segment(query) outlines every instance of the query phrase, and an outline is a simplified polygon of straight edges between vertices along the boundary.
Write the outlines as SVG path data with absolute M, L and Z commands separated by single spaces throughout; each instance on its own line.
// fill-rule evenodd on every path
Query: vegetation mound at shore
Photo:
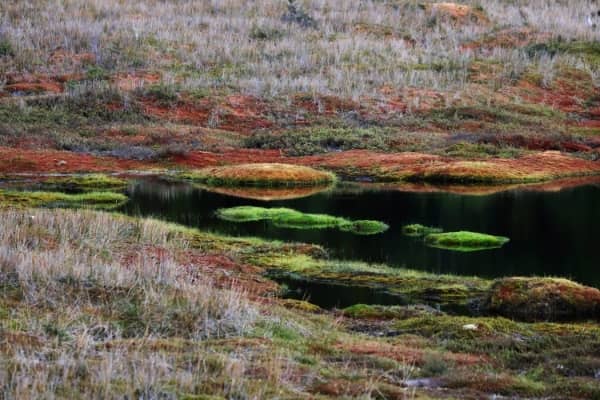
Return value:
M 600 290 L 582 285 L 566 279 L 556 278 L 530 278 L 512 277 L 495 281 L 490 290 L 486 306 L 490 312 L 523 320 L 555 320 L 578 319 L 590 317 L 597 317 L 600 313 Z
M 308 186 L 321 185 L 334 182 L 335 178 L 333 174 L 304 166 L 276 163 L 257 163 L 255 164 L 246 164 L 215 167 L 211 167 L 195 171 L 181 173 L 176 176 L 179 178 L 199 182 L 213 186 Z
M 232 222 L 252 222 L 264 220 L 271 221 L 275 226 L 283 228 L 302 229 L 321 229 L 336 228 L 346 232 L 350 232 L 355 234 L 368 235 L 381 233 L 389 229 L 389 226 L 383 222 L 371 220 L 360 220 L 352 221 L 344 218 L 332 216 L 324 214 L 315 214 L 305 213 L 291 209 L 285 208 L 268 208 L 249 206 L 240 206 L 231 208 L 221 209 L 217 211 L 218 218 Z
M 443 233 L 443 229 L 434 227 L 430 227 L 419 224 L 411 224 L 409 225 L 405 225 L 402 230 L 405 236 L 416 237 L 422 237 L 431 234 Z
M 43 186 L 58 187 L 70 190 L 92 191 L 103 190 L 123 190 L 127 185 L 127 180 L 117 177 L 104 174 L 87 174 L 83 175 L 76 175 L 51 178 L 42 182 Z
M 31 191 L 6 191 L 0 190 L 0 208 L 13 207 L 21 208 L 24 207 L 64 207 L 68 208 L 75 207 L 83 207 L 106 210 L 116 208 L 125 203 L 129 198 L 123 194 L 111 192 L 89 192 L 77 194 L 70 194 L 59 192 Z
M 425 237 L 426 244 L 432 247 L 464 252 L 481 250 L 501 247 L 510 240 L 505 237 L 466 231 L 457 231 L 459 232 L 438 233 L 430 234 Z

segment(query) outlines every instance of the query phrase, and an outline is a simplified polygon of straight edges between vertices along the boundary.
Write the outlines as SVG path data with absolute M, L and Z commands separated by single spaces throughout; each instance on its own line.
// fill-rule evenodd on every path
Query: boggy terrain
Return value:
M 125 4 L 108 0 L 92 6 L 78 1 L 58 5 L 40 0 L 4 5 L 0 43 L 0 169 L 1 173 L 103 171 L 157 168 L 195 168 L 255 162 L 281 162 L 313 166 L 333 171 L 346 178 L 379 181 L 418 181 L 499 183 L 536 181 L 599 173 L 600 92 L 597 81 L 599 62 L 597 7 L 590 1 L 548 3 L 536 0 L 508 3 L 493 0 L 463 4 L 403 1 L 334 2 L 327 5 L 314 1 L 248 2 L 140 2 Z
M 325 185 L 337 179 L 384 183 L 410 192 L 446 190 L 449 183 L 457 193 L 487 193 L 520 184 L 534 184 L 535 190 L 558 190 L 600 173 L 600 10 L 596 1 L 490 0 L 455 3 L 424 1 L 154 1 L 30 1 L 0 3 L 0 183 L 44 177 L 35 193 L 0 187 L 0 390 L 5 398 L 187 398 L 191 399 L 332 398 L 600 398 L 600 291 L 564 279 L 509 277 L 497 280 L 436 274 L 332 259 L 318 246 L 226 237 L 158 221 L 106 213 L 128 200 L 121 192 L 127 181 L 104 175 L 70 176 L 76 173 L 160 174 L 169 179 L 196 180 L 226 193 L 267 200 L 314 193 L 308 184 Z M 345 309 L 322 309 L 306 301 L 292 300 L 281 282 L 303 282 L 379 292 L 399 305 L 356 304 Z M 231 183 L 256 184 L 267 187 L 239 189 Z
M 600 291 L 560 279 L 542 278 L 488 280 L 435 275 L 358 263 L 343 263 L 323 258 L 324 250 L 314 246 L 224 237 L 154 220 L 133 218 L 96 211 L 29 210 L 0 212 L 1 340 L 3 395 L 8 398 L 78 397 L 209 398 L 481 398 L 497 395 L 527 398 L 594 398 L 600 395 L 598 381 L 600 331 L 596 322 L 600 314 Z M 306 302 L 280 298 L 281 288 L 264 274 L 292 274 L 298 279 L 324 279 L 356 286 L 373 285 L 414 303 L 406 306 L 356 305 L 343 310 L 325 310 Z M 478 304 L 477 311 L 448 314 L 426 304 Z

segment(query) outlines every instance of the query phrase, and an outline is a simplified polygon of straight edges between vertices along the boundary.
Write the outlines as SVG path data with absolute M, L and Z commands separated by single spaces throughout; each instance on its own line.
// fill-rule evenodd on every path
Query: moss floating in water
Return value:
M 347 223 L 343 223 L 338 226 L 340 230 L 357 234 L 368 235 L 376 234 L 384 232 L 388 230 L 389 226 L 383 222 L 372 220 L 358 220 Z
M 221 219 L 232 222 L 251 222 L 265 220 L 269 220 L 277 227 L 297 229 L 321 229 L 336 228 L 346 232 L 362 235 L 367 235 L 381 233 L 387 230 L 390 227 L 381 221 L 363 220 L 352 221 L 344 218 L 332 216 L 324 214 L 310 214 L 286 208 L 268 208 L 249 206 L 241 206 L 224 209 L 217 210 L 217 216 Z
M 107 192 L 92 192 L 77 194 L 68 194 L 60 192 L 28 191 L 0 191 L 0 208 L 9 206 L 16 207 L 85 207 L 97 209 L 111 209 L 116 208 L 125 203 L 129 198 L 121 193 Z
M 464 252 L 498 248 L 502 246 L 509 241 L 509 238 L 467 231 L 460 231 L 456 232 L 430 234 L 425 237 L 426 244 L 432 247 Z
M 402 230 L 404 235 L 414 237 L 419 237 L 426 236 L 430 234 L 438 233 L 442 233 L 444 229 L 433 227 L 429 227 L 419 224 L 412 224 L 408 225 L 405 225 Z

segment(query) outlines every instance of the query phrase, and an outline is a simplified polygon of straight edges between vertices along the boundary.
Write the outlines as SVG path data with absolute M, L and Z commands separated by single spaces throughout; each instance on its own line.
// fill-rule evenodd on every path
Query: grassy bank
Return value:
M 273 298 L 279 287 L 262 276 L 266 268 L 277 268 L 307 275 L 320 273 L 333 279 L 354 277 L 391 286 L 405 278 L 405 289 L 441 286 L 480 293 L 490 288 L 490 282 L 479 279 L 431 275 L 357 263 L 339 263 L 318 258 L 319 248 L 251 239 L 223 237 L 158 221 L 90 211 L 28 209 L 24 211 L 0 210 L 0 317 L 2 321 L 0 356 L 4 397 L 134 397 L 263 398 L 267 397 L 366 398 L 402 398 L 428 398 L 502 395 L 524 397 L 557 395 L 588 399 L 600 393 L 593 375 L 600 358 L 596 351 L 599 333 L 594 323 L 520 323 L 497 317 L 457 317 L 423 306 L 355 306 L 341 315 L 298 301 Z M 421 378 L 429 387 L 412 389 Z
M 20 191 L 0 190 L 0 208 L 15 207 L 23 208 L 28 207 L 71 207 L 75 208 L 82 207 L 86 207 L 100 209 L 109 209 L 116 208 L 127 201 L 128 197 L 120 193 L 95 191 L 77 194 L 70 194 L 59 192 L 29 191 Z

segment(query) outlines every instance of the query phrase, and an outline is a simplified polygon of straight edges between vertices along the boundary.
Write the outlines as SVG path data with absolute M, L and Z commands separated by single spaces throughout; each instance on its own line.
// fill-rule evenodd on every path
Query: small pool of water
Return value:
M 555 192 L 537 192 L 529 190 L 514 190 L 488 195 L 463 195 L 448 193 L 416 193 L 391 190 L 349 190 L 345 188 L 335 189 L 301 198 L 266 202 L 210 192 L 187 184 L 175 184 L 146 179 L 134 182 L 128 190 L 131 200 L 120 211 L 133 215 L 150 216 L 224 234 L 323 244 L 335 258 L 385 263 L 390 265 L 434 272 L 481 276 L 490 278 L 515 275 L 531 275 L 567 277 L 588 285 L 600 286 L 600 183 L 592 183 Z M 278 228 L 267 222 L 235 223 L 219 220 L 214 216 L 218 208 L 251 205 L 266 207 L 287 207 L 310 213 L 322 213 L 354 219 L 376 219 L 390 224 L 390 229 L 381 235 L 361 236 L 335 230 L 301 230 Z M 422 239 L 407 237 L 402 234 L 402 226 L 412 223 L 441 227 L 446 231 L 467 230 L 509 237 L 511 241 L 502 248 L 468 253 L 463 253 L 424 246 Z

